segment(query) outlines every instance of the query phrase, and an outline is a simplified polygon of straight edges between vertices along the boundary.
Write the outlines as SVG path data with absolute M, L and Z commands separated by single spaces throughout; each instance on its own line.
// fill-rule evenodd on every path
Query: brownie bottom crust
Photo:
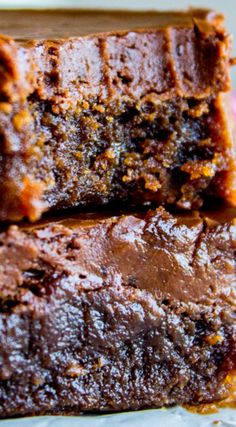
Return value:
M 89 411 L 118 411 L 187 403 L 192 404 L 215 402 L 229 397 L 233 390 L 233 373 L 236 368 L 235 301 L 235 220 L 232 215 L 226 219 L 218 219 L 198 214 L 191 216 L 173 216 L 161 208 L 144 216 L 126 215 L 120 217 L 73 219 L 24 228 L 12 227 L 0 234 L 0 410 L 1 418 L 37 414 L 76 414 Z M 191 280 L 192 293 L 184 291 Z M 145 277 L 139 275 L 141 268 Z

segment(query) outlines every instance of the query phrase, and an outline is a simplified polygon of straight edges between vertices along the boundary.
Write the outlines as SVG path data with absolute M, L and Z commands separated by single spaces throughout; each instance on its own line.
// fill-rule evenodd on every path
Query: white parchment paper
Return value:
M 149 410 L 106 415 L 94 416 L 62 417 L 34 417 L 0 421 L 0 427 L 236 427 L 236 410 L 230 409 L 224 409 L 215 414 L 205 415 L 194 414 L 178 407 L 169 409 Z

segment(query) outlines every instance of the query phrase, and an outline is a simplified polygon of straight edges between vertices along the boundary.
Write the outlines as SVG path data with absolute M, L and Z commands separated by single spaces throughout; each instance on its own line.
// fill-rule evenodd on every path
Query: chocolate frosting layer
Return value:
M 150 292 L 159 300 L 165 300 L 197 303 L 214 301 L 218 298 L 235 304 L 235 281 L 236 275 L 235 260 L 236 238 L 236 210 L 229 210 L 225 213 L 211 214 L 197 212 L 187 215 L 173 215 L 160 208 L 145 215 L 96 216 L 92 215 L 62 219 L 29 227 L 21 227 L 12 226 L 0 235 L 0 295 L 2 300 L 16 299 L 27 291 L 31 285 L 47 289 L 47 283 L 54 281 L 65 287 L 70 294 L 76 289 L 85 290 L 99 289 L 108 286 L 125 285 Z

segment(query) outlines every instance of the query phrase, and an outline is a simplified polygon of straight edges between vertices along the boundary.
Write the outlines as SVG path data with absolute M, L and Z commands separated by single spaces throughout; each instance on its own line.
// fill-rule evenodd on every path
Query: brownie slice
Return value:
M 117 411 L 186 403 L 195 404 L 219 401 L 231 395 L 233 388 L 233 373 L 236 369 L 235 300 L 235 285 L 236 213 L 234 209 L 223 213 L 208 214 L 201 212 L 173 215 L 160 208 L 145 215 L 129 214 L 116 216 L 80 215 L 32 226 L 13 226 L 0 233 L 0 416 L 5 417 L 34 414 L 69 414 L 90 411 Z
M 211 11 L 191 9 L 184 13 L 75 11 L 0 11 L 0 32 L 6 35 L 0 37 L 0 59 L 1 65 L 0 88 L 0 185 L 1 191 L 0 220 L 17 220 L 25 216 L 35 221 L 44 211 L 77 206 L 89 206 L 119 202 L 140 205 L 148 203 L 170 205 L 185 209 L 198 208 L 210 196 L 219 197 L 232 204 L 236 203 L 235 151 L 230 126 L 226 121 L 223 94 L 230 89 L 230 65 L 231 37 L 224 29 L 222 16 Z

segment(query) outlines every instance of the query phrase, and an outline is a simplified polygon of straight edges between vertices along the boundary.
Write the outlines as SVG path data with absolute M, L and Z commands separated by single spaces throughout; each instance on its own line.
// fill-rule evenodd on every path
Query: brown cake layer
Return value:
M 1 65 L 0 88 L 0 185 L 1 191 L 0 220 L 17 220 L 25 216 L 34 221 L 44 211 L 68 207 L 104 204 L 120 201 L 138 205 L 149 203 L 171 205 L 187 209 L 199 207 L 209 195 L 222 198 L 232 204 L 236 203 L 235 155 L 230 127 L 226 122 L 222 94 L 230 89 L 229 69 L 230 65 L 231 38 L 223 27 L 222 16 L 211 11 L 191 9 L 186 13 L 70 11 L 0 11 L 0 32 L 6 34 L 0 38 L 0 59 Z
M 96 214 L 59 219 L 55 222 L 43 222 L 37 226 L 12 226 L 0 235 L 0 417 L 6 417 L 30 414 L 64 414 L 85 411 L 113 411 L 187 403 L 194 404 L 219 401 L 232 393 L 232 375 L 236 368 L 235 303 L 236 210 L 211 214 L 198 213 L 173 215 L 160 208 L 145 215 L 130 214 L 114 216 Z

